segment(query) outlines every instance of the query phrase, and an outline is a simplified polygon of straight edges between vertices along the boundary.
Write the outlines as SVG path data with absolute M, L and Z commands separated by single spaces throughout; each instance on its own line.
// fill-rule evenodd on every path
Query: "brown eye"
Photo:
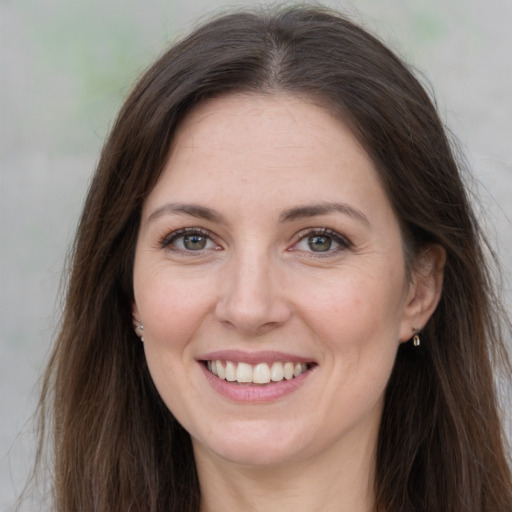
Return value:
M 201 250 L 205 248 L 208 240 L 206 236 L 198 234 L 187 235 L 183 236 L 183 246 L 188 250 Z
M 307 238 L 308 245 L 312 251 L 317 252 L 324 252 L 329 251 L 332 245 L 332 238 L 325 236 L 314 235 Z

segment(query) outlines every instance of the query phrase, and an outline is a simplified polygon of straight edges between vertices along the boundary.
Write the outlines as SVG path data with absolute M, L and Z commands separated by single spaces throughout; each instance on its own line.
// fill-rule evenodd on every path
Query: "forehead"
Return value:
M 335 152 L 340 140 L 344 140 L 344 148 L 338 152 L 338 157 L 345 160 L 357 155 L 371 163 L 366 152 L 358 142 L 346 125 L 326 108 L 304 96 L 285 94 L 239 94 L 222 96 L 199 104 L 183 121 L 176 132 L 172 146 L 172 152 L 189 148 L 194 150 L 201 149 L 195 144 L 198 140 L 202 148 L 225 150 L 229 147 L 230 152 L 234 155 L 246 154 L 257 145 L 262 156 L 279 158 L 282 152 L 293 150 L 287 154 L 287 158 L 292 157 L 292 163 L 296 163 L 305 157 L 306 153 L 328 147 Z
M 149 198 L 149 202 L 164 200 L 166 194 L 194 194 L 197 199 L 208 200 L 221 193 L 238 197 L 242 194 L 247 199 L 254 195 L 261 198 L 263 188 L 266 195 L 278 196 L 281 203 L 295 193 L 294 200 L 305 200 L 313 194 L 321 194 L 323 200 L 337 201 L 339 194 L 362 195 L 368 189 L 383 194 L 373 162 L 347 126 L 324 108 L 306 98 L 289 95 L 234 94 L 206 101 L 194 109 L 178 127 L 163 174 Z

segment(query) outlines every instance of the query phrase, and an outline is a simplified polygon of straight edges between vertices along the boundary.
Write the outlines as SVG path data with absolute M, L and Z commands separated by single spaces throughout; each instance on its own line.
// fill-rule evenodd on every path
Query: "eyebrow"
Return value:
M 326 202 L 315 204 L 295 207 L 287 209 L 280 214 L 279 223 L 288 222 L 305 218 L 310 218 L 335 212 L 347 215 L 369 226 L 370 223 L 368 219 L 362 212 L 347 204 L 343 203 Z M 167 203 L 157 208 L 148 218 L 149 222 L 164 215 L 173 214 L 182 214 L 210 221 L 219 224 L 226 222 L 221 214 L 210 208 L 196 204 L 182 203 Z
M 329 214 L 335 212 L 350 216 L 368 226 L 370 226 L 370 223 L 367 217 L 360 211 L 349 205 L 344 203 L 327 202 L 325 203 L 321 203 L 309 205 L 290 208 L 281 213 L 280 218 L 280 222 L 287 222 L 305 218 L 309 218 L 317 216 Z
M 183 203 L 167 203 L 152 212 L 148 219 L 150 221 L 167 214 L 182 214 L 214 222 L 215 223 L 224 223 L 225 221 L 223 217 L 217 212 L 209 208 L 200 205 Z

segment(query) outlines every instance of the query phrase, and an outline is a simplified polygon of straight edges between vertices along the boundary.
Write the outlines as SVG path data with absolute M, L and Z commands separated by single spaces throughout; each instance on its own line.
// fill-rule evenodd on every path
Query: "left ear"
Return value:
M 404 342 L 408 340 L 417 332 L 422 330 L 435 310 L 439 302 L 441 296 L 443 283 L 444 269 L 446 260 L 446 251 L 441 245 L 433 244 L 425 248 L 415 260 L 411 273 L 408 294 L 405 303 L 400 332 L 400 341 Z

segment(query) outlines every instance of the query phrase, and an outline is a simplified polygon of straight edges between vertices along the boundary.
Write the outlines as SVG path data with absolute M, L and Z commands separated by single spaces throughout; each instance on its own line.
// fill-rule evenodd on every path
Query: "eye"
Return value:
M 305 233 L 299 233 L 300 240 L 290 249 L 293 250 L 298 250 L 306 252 L 323 253 L 331 254 L 350 247 L 351 243 L 344 237 L 331 229 L 323 228 L 310 230 Z
M 332 238 L 325 236 L 314 235 L 307 238 L 308 245 L 312 251 L 317 252 L 325 252 L 330 250 L 333 242 Z
M 200 250 L 205 249 L 209 240 L 206 236 L 199 234 L 192 234 L 188 235 L 184 235 L 178 239 L 185 249 L 190 250 Z
M 209 231 L 199 228 L 185 228 L 173 232 L 164 237 L 160 245 L 164 248 L 171 250 L 185 252 L 196 252 L 206 250 L 217 250 L 221 247 L 213 241 Z

